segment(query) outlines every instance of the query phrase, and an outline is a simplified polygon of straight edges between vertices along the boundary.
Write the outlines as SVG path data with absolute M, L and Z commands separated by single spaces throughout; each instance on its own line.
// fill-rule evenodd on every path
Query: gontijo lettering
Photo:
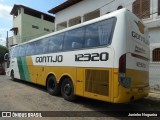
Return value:
M 62 62 L 63 60 L 63 56 L 61 55 L 57 55 L 55 56 L 48 56 L 36 57 L 35 62 L 38 63 L 48 63 L 46 62 L 50 63 L 57 62 Z
M 132 32 L 132 37 L 138 40 L 143 42 L 144 43 L 148 45 L 149 43 L 148 42 L 144 37 L 133 31 Z

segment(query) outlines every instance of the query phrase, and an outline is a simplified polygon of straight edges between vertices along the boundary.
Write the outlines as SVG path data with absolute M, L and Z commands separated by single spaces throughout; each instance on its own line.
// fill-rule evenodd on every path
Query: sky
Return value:
M 5 47 L 6 42 L 7 32 L 8 30 L 9 36 L 9 37 L 12 36 L 12 32 L 10 30 L 12 27 L 13 20 L 11 15 L 10 14 L 11 11 L 14 5 L 15 4 L 19 4 L 24 5 L 33 9 L 49 14 L 48 11 L 58 5 L 62 3 L 67 0 L 0 0 L 0 45 L 4 45 Z

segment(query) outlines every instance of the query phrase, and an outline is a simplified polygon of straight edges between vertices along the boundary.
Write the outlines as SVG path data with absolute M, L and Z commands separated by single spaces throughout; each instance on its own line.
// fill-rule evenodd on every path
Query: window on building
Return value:
M 54 23 L 55 19 L 54 21 L 55 18 L 53 16 L 45 15 L 44 13 L 43 17 L 44 15 L 44 20 Z
M 152 54 L 153 62 L 160 62 L 160 48 L 157 48 L 153 50 Z
M 109 12 L 105 13 L 107 14 L 111 13 Z
M 122 7 L 124 6 L 119 5 L 121 6 L 118 6 L 117 10 L 124 8 Z
M 60 30 L 65 29 L 63 28 L 67 28 L 67 22 L 64 22 L 57 24 L 57 31 Z
M 136 14 L 139 18 L 143 19 L 151 17 L 150 16 L 150 0 L 137 0 L 133 3 L 132 8 L 132 10 L 134 14 Z
M 160 0 L 158 0 L 158 15 L 160 15 Z
M 15 19 L 18 15 L 18 9 L 13 15 L 13 19 Z
M 35 25 L 32 25 L 32 28 L 39 29 L 39 27 Z
M 75 18 L 74 18 L 70 20 L 69 21 L 69 26 L 73 26 L 74 25 L 82 23 L 81 22 L 81 17 L 80 16 Z
M 32 10 L 28 9 L 24 9 L 24 14 L 30 15 L 31 16 L 36 17 L 41 19 L 41 13 L 39 12 L 34 11 L 34 13 Z
M 87 21 L 95 18 L 100 17 L 100 10 L 96 10 L 96 11 L 91 12 L 84 15 L 84 21 Z
M 14 31 L 14 35 L 17 35 L 18 33 L 18 29 L 15 29 Z
M 44 28 L 44 32 L 45 31 L 49 32 L 50 30 L 46 28 Z
M 9 30 L 12 31 L 13 31 L 14 35 L 17 35 L 18 33 L 18 27 L 13 27 L 13 28 Z

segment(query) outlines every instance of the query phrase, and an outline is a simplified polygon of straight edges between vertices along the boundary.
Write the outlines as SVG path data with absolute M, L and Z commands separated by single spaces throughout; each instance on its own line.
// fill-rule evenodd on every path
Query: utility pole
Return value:
M 8 32 L 7 30 L 7 35 L 6 42 L 6 46 L 8 49 Z

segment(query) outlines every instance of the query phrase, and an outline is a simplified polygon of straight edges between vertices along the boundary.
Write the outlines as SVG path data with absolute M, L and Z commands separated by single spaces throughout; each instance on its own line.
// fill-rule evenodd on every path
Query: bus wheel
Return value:
M 12 71 L 11 74 L 11 80 L 14 81 L 15 80 L 14 75 L 14 71 Z
M 54 76 L 50 76 L 47 80 L 47 90 L 49 94 L 57 96 L 55 95 L 59 95 L 60 91 L 60 89 L 59 85 L 58 85 L 56 80 Z
M 72 81 L 68 78 L 65 78 L 62 83 L 61 89 L 61 93 L 64 99 L 68 101 L 73 101 L 77 98 L 76 97 L 74 94 L 74 89 Z

